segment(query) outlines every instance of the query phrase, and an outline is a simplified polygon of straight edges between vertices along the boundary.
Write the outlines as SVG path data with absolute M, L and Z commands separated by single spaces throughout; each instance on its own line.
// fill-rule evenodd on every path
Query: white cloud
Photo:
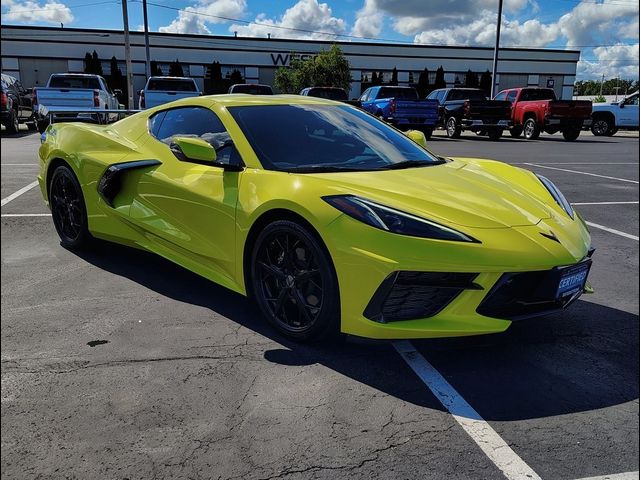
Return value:
M 67 24 L 73 21 L 74 17 L 69 7 L 64 4 L 54 0 L 50 0 L 41 4 L 35 1 L 22 1 L 6 0 L 2 2 L 2 7 L 8 7 L 7 11 L 2 13 L 2 17 L 6 21 L 25 23 L 36 23 L 43 22 L 57 24 L 61 23 Z
M 356 20 L 350 34 L 361 37 L 376 37 L 382 31 L 383 17 L 383 13 L 376 5 L 374 0 L 366 0 L 362 8 L 356 12 Z
M 585 60 L 580 60 L 578 64 L 578 76 L 586 78 L 599 78 L 603 75 L 607 78 L 614 78 L 618 77 L 626 79 L 638 79 L 638 72 L 640 45 L 637 43 L 634 45 L 623 44 L 605 47 L 596 47 L 592 52 L 595 58 L 591 57 Z
M 333 39 L 337 38 L 331 33 L 343 34 L 348 26 L 344 20 L 333 16 L 331 8 L 325 3 L 320 3 L 316 0 L 300 0 L 291 7 L 278 19 L 268 18 L 263 12 L 256 17 L 254 23 L 246 25 L 233 24 L 228 31 L 236 32 L 241 36 L 267 37 L 269 33 L 273 38 L 325 39 Z M 321 33 L 310 33 L 313 32 L 329 32 L 329 34 Z M 286 29 L 297 29 L 305 31 L 288 30 Z
M 217 17 L 237 18 L 244 15 L 246 7 L 246 0 L 200 0 L 196 5 L 187 7 L 179 12 L 177 18 L 172 21 L 169 25 L 160 27 L 158 31 L 166 33 L 185 33 L 206 34 L 211 33 L 206 24 L 216 24 L 229 22 L 229 20 Z

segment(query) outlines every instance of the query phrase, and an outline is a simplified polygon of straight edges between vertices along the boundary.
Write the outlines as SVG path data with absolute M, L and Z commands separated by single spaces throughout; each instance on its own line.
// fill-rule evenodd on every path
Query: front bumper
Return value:
M 464 228 L 465 233 L 479 239 L 482 243 L 440 241 L 397 235 L 371 228 L 343 215 L 332 222 L 325 237 L 337 273 L 341 298 L 341 328 L 344 333 L 370 338 L 389 339 L 451 337 L 503 332 L 508 328 L 514 318 L 489 315 L 478 309 L 504 274 L 553 270 L 559 266 L 572 265 L 584 259 L 589 254 L 590 238 L 585 226 L 579 221 L 572 221 L 569 229 L 551 219 L 541 221 L 539 225 L 496 229 Z M 422 281 L 409 293 L 407 289 L 395 293 L 391 300 L 395 304 L 387 305 L 385 320 L 384 295 L 379 293 L 381 289 L 389 291 L 389 278 L 396 279 L 400 271 L 416 275 L 425 272 L 456 275 L 465 274 L 464 282 L 449 286 L 457 290 L 452 295 L 441 289 L 442 285 L 429 285 Z M 540 234 L 553 229 L 559 241 L 553 241 Z M 439 304 L 430 311 L 424 296 Z M 389 322 L 388 313 L 395 308 L 396 318 Z M 411 316 L 422 308 L 425 315 L 417 318 Z M 409 295 L 418 292 L 423 296 L 410 299 Z M 412 282 L 404 278 L 405 287 Z

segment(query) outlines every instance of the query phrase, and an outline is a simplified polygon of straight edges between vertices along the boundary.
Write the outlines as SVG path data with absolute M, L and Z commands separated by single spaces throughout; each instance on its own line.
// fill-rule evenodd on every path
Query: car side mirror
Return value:
M 405 135 L 413 141 L 418 144 L 424 148 L 427 148 L 427 143 L 425 135 L 423 132 L 416 130 L 409 130 L 405 132 Z
M 624 108 L 625 104 L 625 101 L 621 101 L 623 102 L 620 102 L 619 108 Z
M 214 164 L 217 158 L 217 153 L 213 146 L 200 138 L 175 136 L 171 139 L 170 148 L 173 154 L 181 161 L 189 161 L 201 163 Z

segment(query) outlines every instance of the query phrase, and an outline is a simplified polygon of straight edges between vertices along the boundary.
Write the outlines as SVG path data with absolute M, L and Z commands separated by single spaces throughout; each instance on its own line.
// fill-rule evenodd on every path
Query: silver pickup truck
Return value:
M 195 82 L 192 78 L 184 77 L 173 77 L 157 76 L 149 78 L 144 89 L 139 92 L 139 108 L 142 109 L 150 108 L 184 98 L 193 97 L 201 95 Z
M 82 115 L 91 116 L 90 110 L 119 110 L 119 101 L 117 97 L 117 92 L 112 91 L 104 79 L 100 75 L 60 73 L 51 75 L 46 87 L 35 87 L 33 93 L 33 106 L 37 121 L 39 130 L 43 131 L 46 127 L 47 119 L 47 112 L 54 111 L 61 116 L 65 115 L 72 119 L 81 115 L 73 112 L 82 111 Z M 107 122 L 106 114 L 95 114 L 92 118 L 97 122 Z

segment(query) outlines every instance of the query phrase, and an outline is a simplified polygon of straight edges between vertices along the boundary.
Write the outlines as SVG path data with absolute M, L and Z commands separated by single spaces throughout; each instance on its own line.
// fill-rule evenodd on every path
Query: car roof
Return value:
M 238 93 L 233 94 L 220 94 L 186 98 L 172 102 L 170 108 L 184 106 L 201 106 L 210 107 L 216 104 L 222 105 L 226 107 L 235 106 L 251 106 L 274 105 L 340 105 L 344 106 L 344 103 L 321 98 L 298 95 L 272 95 L 266 96 Z M 150 109 L 153 111 L 167 109 L 167 104 Z

